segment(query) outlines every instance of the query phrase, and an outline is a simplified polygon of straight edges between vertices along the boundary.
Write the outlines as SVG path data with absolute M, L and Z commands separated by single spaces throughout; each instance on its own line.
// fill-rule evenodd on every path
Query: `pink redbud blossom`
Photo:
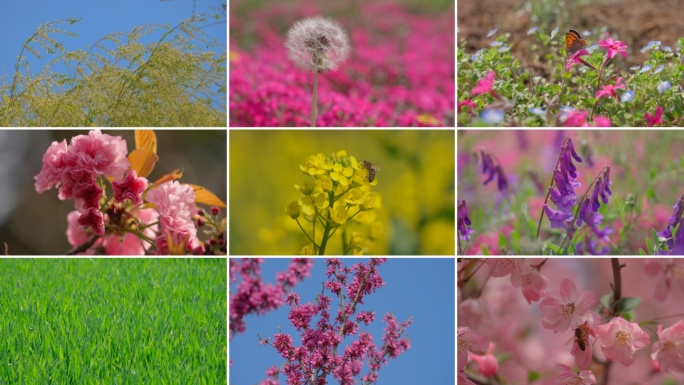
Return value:
M 540 304 L 540 309 L 544 316 L 542 322 L 544 326 L 557 332 L 563 332 L 568 329 L 570 325 L 578 325 L 583 322 L 587 312 L 596 300 L 594 293 L 590 291 L 585 291 L 578 293 L 575 283 L 566 277 L 561 283 L 560 291 L 554 289 L 549 291 L 546 297 Z
M 684 320 L 681 320 L 669 327 L 664 329 L 660 324 L 657 331 L 658 340 L 653 344 L 651 358 L 658 363 L 661 371 L 665 373 L 684 374 Z
M 654 297 L 658 300 L 662 302 L 667 298 L 674 283 L 676 283 L 680 290 L 684 291 L 684 260 L 680 259 L 647 259 L 644 264 L 644 270 L 647 275 L 656 277 L 658 281 L 655 287 Z
M 626 366 L 631 365 L 635 360 L 635 352 L 649 344 L 651 338 L 641 329 L 637 323 L 631 323 L 621 317 L 616 317 L 606 324 L 598 326 L 597 331 L 598 337 L 601 343 L 601 348 L 607 359 L 611 361 L 616 361 L 621 363 Z
M 556 369 L 558 373 L 557 377 L 555 377 L 551 383 L 551 385 L 587 385 L 596 384 L 596 379 L 594 375 L 591 371 L 587 370 L 581 370 L 577 373 L 573 372 L 572 368 L 568 366 L 561 364 L 557 364 Z
M 129 199 L 134 205 L 138 205 L 142 203 L 142 194 L 147 187 L 148 183 L 147 179 L 143 177 L 138 177 L 135 170 L 131 169 L 122 180 L 116 180 L 112 182 L 116 202 L 122 202 L 126 199 Z
M 478 365 L 479 372 L 486 377 L 488 377 L 496 375 L 499 369 L 499 365 L 496 357 L 492 354 L 494 350 L 496 345 L 490 342 L 489 347 L 486 354 L 480 355 L 473 353 L 470 354 L 471 359 L 477 363 Z
M 457 370 L 462 371 L 465 367 L 468 361 L 468 353 L 471 352 L 482 355 L 486 353 L 489 345 L 489 341 L 487 337 L 480 334 L 467 327 L 458 328 L 458 345 Z

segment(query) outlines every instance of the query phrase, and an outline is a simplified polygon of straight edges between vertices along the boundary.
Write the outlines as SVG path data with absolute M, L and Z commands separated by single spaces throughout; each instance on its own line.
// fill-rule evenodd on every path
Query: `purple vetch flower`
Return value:
M 495 161 L 493 156 L 489 153 L 482 149 L 480 151 L 480 156 L 482 164 L 482 173 L 487 175 L 487 179 L 482 183 L 486 185 L 490 182 L 496 177 L 497 183 L 497 187 L 498 191 L 503 193 L 507 192 L 508 188 L 508 181 L 502 166 L 498 161 Z
M 545 205 L 544 210 L 551 220 L 552 228 L 567 228 L 573 218 L 573 208 L 577 203 L 577 196 L 574 190 L 582 185 L 577 180 L 579 174 L 576 167 L 573 163 L 573 159 L 578 162 L 582 162 L 582 160 L 575 151 L 572 141 L 568 138 L 561 147 L 561 152 L 557 166 L 554 170 L 553 180 L 555 187 L 553 185 L 549 187 L 549 194 L 550 200 L 556 205 L 556 210 L 551 209 Z
M 667 254 L 672 255 L 684 255 L 684 224 L 682 220 L 684 215 L 684 194 L 682 194 L 679 199 L 673 207 L 673 215 L 669 218 L 667 227 L 662 231 L 656 233 L 659 237 L 667 239 L 668 250 Z M 676 237 L 673 238 L 672 230 L 678 225 L 676 224 L 680 224 Z
M 471 222 L 470 218 L 468 216 L 467 208 L 465 200 L 458 200 L 458 211 L 457 226 L 459 235 L 459 239 L 462 239 L 468 241 L 470 240 L 470 234 L 476 232 L 470 228 Z
M 606 255 L 609 250 L 606 246 L 602 247 L 600 251 L 596 248 L 598 245 L 598 240 L 593 240 L 588 237 L 585 237 L 584 242 L 576 243 L 576 249 L 578 254 L 599 255 Z
M 543 206 L 544 211 L 549 218 L 551 222 L 551 228 L 566 228 L 566 221 L 572 220 L 573 216 L 571 212 L 568 212 L 556 210 L 550 208 L 546 205 Z
M 612 183 L 610 180 L 610 167 L 606 167 L 600 175 L 596 179 L 591 196 L 587 195 L 582 202 L 580 207 L 576 224 L 579 228 L 584 222 L 598 238 L 608 243 L 609 240 L 608 235 L 612 234 L 612 229 L 608 227 L 601 228 L 599 227 L 602 223 L 603 216 L 598 213 L 602 201 L 604 205 L 608 203 L 608 197 L 613 194 L 609 187 Z M 586 250 L 592 253 L 596 250 L 594 245 L 585 241 Z M 586 237 L 589 238 L 589 233 Z M 578 251 L 582 249 L 578 248 Z

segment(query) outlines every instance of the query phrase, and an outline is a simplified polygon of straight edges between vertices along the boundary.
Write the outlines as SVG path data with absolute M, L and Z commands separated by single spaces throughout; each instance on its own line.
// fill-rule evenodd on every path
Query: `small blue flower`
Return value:
M 665 52 L 672 53 L 672 48 L 668 46 L 664 46 L 660 48 Z
M 498 52 L 503 53 L 510 51 L 510 47 L 508 46 L 504 46 L 500 48 L 499 47 Z
M 660 94 L 661 94 L 667 91 L 671 88 L 671 85 L 669 81 L 665 81 L 660 83 L 659 83 L 656 88 Z
M 480 117 L 484 122 L 494 125 L 499 124 L 503 121 L 504 115 L 504 109 L 486 109 L 481 112 Z
M 496 33 L 498 29 L 497 28 L 493 28 L 495 29 L 490 30 L 487 35 L 486 37 L 488 37 L 488 38 L 492 36 Z
M 498 41 L 494 41 L 490 43 L 491 48 L 492 47 L 496 47 L 504 45 L 503 44 L 502 42 Z
M 482 59 L 481 57 L 484 50 L 485 49 L 480 49 L 471 57 L 471 61 L 476 62 L 480 61 Z
M 654 74 L 656 74 L 660 72 L 664 69 L 664 65 L 660 65 L 653 73 Z
M 536 32 L 537 32 L 538 28 L 536 27 L 531 27 L 533 28 L 528 29 L 527 34 L 528 36 Z
M 551 33 L 550 38 L 553 39 L 558 32 L 559 31 L 559 27 L 556 27 Z
M 546 114 L 546 110 L 540 107 L 532 107 L 528 109 L 530 113 L 541 116 L 543 116 Z
M 640 50 L 641 52 L 642 53 L 643 53 L 655 47 L 657 48 L 661 43 L 661 41 L 650 41 L 647 45 Z
M 652 67 L 652 65 L 650 64 L 643 66 L 643 68 L 638 72 L 643 73 L 650 70 Z
M 640 68 L 642 68 L 638 65 L 630 67 L 630 70 L 635 71 L 639 69 Z
M 621 101 L 623 103 L 631 101 L 634 99 L 635 92 L 634 90 L 630 90 L 628 91 L 627 91 L 622 94 Z

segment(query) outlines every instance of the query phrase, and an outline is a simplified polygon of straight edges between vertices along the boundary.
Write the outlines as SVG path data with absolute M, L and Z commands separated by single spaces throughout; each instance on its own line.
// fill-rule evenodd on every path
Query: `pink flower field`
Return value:
M 230 90 L 229 103 L 230 127 L 276 126 L 309 126 L 312 107 L 313 72 L 298 67 L 290 59 L 285 45 L 288 29 L 296 22 L 307 17 L 323 16 L 337 22 L 349 37 L 350 51 L 346 61 L 318 74 L 318 112 L 315 126 L 371 126 L 375 127 L 414 126 L 453 126 L 455 122 L 454 7 L 438 10 L 410 9 L 393 2 L 346 2 L 340 6 L 317 4 L 311 1 L 270 3 L 259 8 L 244 0 L 237 0 L 230 3 Z

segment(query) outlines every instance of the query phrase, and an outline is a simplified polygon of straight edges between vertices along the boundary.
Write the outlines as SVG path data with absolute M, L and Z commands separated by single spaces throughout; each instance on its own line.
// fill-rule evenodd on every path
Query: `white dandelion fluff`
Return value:
M 329 70 L 335 70 L 348 56 L 351 50 L 347 34 L 337 22 L 327 18 L 318 16 L 297 21 L 288 31 L 285 46 L 289 52 L 289 57 L 298 67 L 315 72 L 323 72 Z

